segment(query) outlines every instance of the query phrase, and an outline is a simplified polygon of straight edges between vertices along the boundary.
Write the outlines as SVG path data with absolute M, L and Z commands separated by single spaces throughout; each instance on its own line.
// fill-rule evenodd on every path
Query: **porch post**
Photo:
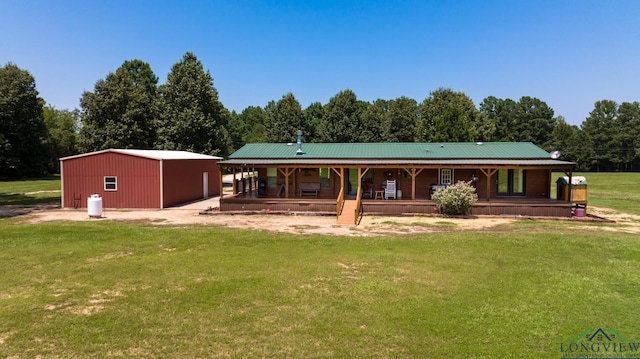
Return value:
M 224 189 L 223 184 L 223 180 L 224 174 L 223 176 L 224 170 L 224 166 L 219 166 L 220 169 L 219 174 L 219 193 L 220 201 L 222 201 L 224 193 L 223 190 Z
M 340 179 L 341 188 L 341 192 L 346 195 L 346 191 L 345 193 L 344 188 L 345 181 L 344 174 L 344 167 L 341 167 L 340 170 L 340 175 L 341 181 Z
M 233 167 L 233 171 L 232 188 L 232 194 L 236 194 L 237 193 L 236 178 L 236 167 Z
M 412 194 L 411 199 L 414 200 L 416 199 L 416 177 L 425 169 L 423 168 L 417 170 L 414 168 L 406 169 L 405 167 L 404 171 L 405 171 L 410 174 L 410 175 L 412 179 Z
M 295 172 L 295 168 L 287 168 L 281 169 L 283 168 L 278 168 L 278 172 L 279 170 L 285 177 L 285 198 L 289 198 L 289 180 L 291 173 Z
M 572 200 L 572 170 L 569 170 L 569 178 L 568 195 L 568 200 L 571 204 Z
M 490 180 L 493 175 L 498 171 L 497 167 L 496 169 L 480 169 L 482 173 L 486 176 L 487 180 L 486 189 L 487 193 L 486 202 L 490 201 L 491 186 L 491 182 Z
M 333 171 L 340 179 L 339 181 L 341 190 L 343 189 L 344 185 L 344 176 L 343 178 L 344 173 L 344 169 L 342 168 L 341 167 L 339 172 L 335 167 L 329 167 L 331 171 Z M 333 187 L 332 185 L 332 189 L 333 191 Z

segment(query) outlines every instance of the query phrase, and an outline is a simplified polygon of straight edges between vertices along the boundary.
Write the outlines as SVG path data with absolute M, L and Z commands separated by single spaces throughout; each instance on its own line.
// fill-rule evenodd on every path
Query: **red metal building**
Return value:
M 62 200 L 62 208 L 87 208 L 87 198 L 93 194 L 98 194 L 102 199 L 104 208 L 164 208 L 220 194 L 220 169 L 217 164 L 222 158 L 183 151 L 109 149 L 69 157 L 61 158 Z

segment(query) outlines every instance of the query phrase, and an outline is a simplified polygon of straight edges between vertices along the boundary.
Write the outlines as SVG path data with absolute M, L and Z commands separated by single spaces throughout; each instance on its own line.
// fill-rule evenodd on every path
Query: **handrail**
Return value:
M 356 199 L 356 203 L 354 220 L 354 224 L 357 224 L 360 213 L 361 202 L 362 196 L 362 188 L 363 187 L 359 186 L 357 192 Z
M 337 217 L 339 217 L 342 211 L 342 209 L 344 205 L 344 188 L 341 188 L 341 189 L 338 196 L 336 206 L 336 213 Z

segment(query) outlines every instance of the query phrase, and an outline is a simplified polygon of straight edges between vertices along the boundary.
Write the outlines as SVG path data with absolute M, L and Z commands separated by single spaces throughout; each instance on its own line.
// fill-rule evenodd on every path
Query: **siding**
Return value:
M 70 208 L 78 207 L 87 208 L 87 197 L 96 193 L 102 197 L 104 208 L 160 208 L 159 192 L 160 188 L 159 169 L 159 161 L 150 159 L 116 153 L 108 152 L 94 155 L 63 160 L 63 207 Z M 117 191 L 104 191 L 104 180 L 104 176 L 117 176 Z
M 203 173 L 208 171 L 208 192 L 210 197 L 219 195 L 220 189 L 220 181 L 219 168 L 217 164 L 218 160 L 163 160 L 163 173 L 164 177 L 163 184 L 163 207 L 167 207 L 203 198 Z

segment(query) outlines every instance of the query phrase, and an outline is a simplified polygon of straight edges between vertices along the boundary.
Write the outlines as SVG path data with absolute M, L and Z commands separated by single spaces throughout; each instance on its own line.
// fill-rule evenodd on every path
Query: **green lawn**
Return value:
M 61 194 L 61 185 L 59 175 L 44 179 L 13 181 L 6 181 L 0 182 L 0 205 L 30 205 L 44 203 L 60 202 Z
M 623 337 L 640 339 L 640 323 L 635 311 L 640 305 L 640 246 L 636 235 L 605 233 L 590 225 L 568 228 L 567 222 L 521 222 L 489 232 L 444 232 L 430 235 L 366 238 L 303 236 L 233 230 L 213 227 L 160 228 L 142 224 L 90 223 L 18 224 L 17 219 L 0 219 L 0 357 L 89 357 L 120 356 L 161 357 L 350 357 L 354 358 L 469 357 L 503 357 L 560 358 L 559 344 L 575 338 L 588 327 L 615 328 Z
M 640 215 L 640 173 L 583 173 L 577 172 L 573 176 L 585 176 L 587 180 L 588 202 L 588 206 L 594 206 L 614 209 L 623 212 Z M 557 178 L 564 174 L 558 173 L 554 173 L 553 181 L 554 185 Z M 555 197 L 555 184 L 552 188 L 552 197 Z

